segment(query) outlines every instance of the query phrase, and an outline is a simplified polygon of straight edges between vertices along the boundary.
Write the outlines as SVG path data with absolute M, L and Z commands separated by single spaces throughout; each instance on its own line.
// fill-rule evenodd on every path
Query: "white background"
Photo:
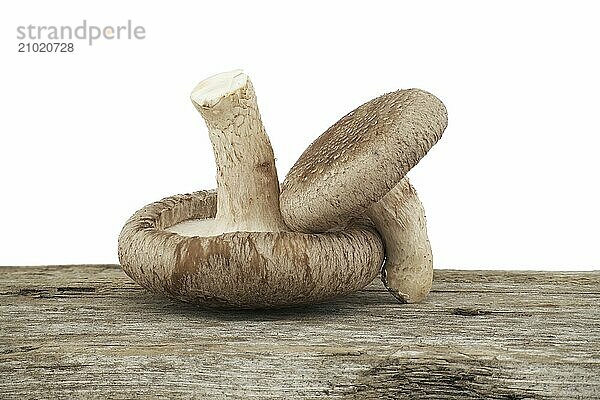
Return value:
M 73 2 L 19 1 L 0 5 L 0 74 L 1 194 L 0 265 L 87 263 L 117 263 L 116 242 L 122 224 L 137 208 L 168 195 L 215 187 L 215 167 L 206 128 L 190 102 L 189 93 L 197 82 L 214 73 L 242 67 L 254 82 L 264 122 L 276 153 L 280 181 L 306 146 L 335 121 L 360 104 L 387 91 L 418 86 L 443 99 L 449 111 L 449 125 L 443 138 L 409 174 L 426 208 L 436 268 L 589 269 L 600 266 L 598 173 L 600 70 L 598 43 L 600 38 L 599 11 L 592 2 L 449 2 L 304 1 L 291 5 L 286 2 L 165 2 L 131 1 Z M 17 25 L 80 25 L 84 18 L 92 25 L 121 25 L 130 20 L 146 29 L 145 41 L 97 41 L 92 47 L 78 40 L 73 54 L 17 54 Z

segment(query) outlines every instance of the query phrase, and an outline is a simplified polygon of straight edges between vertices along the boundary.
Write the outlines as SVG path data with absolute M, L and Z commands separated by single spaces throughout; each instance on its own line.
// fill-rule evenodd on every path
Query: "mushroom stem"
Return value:
M 423 300 L 431 289 L 433 278 L 433 265 L 431 248 L 427 234 L 425 212 L 415 190 L 405 177 L 389 192 L 380 200 L 367 210 L 367 214 L 374 223 L 384 242 L 386 258 L 382 271 L 382 280 L 387 289 L 400 301 L 404 303 L 414 303 Z
M 199 83 L 192 92 L 191 100 L 204 119 L 208 128 L 217 167 L 217 208 L 215 221 L 223 232 L 246 231 L 278 231 L 287 230 L 280 213 L 279 198 L 279 186 L 272 147 L 261 120 L 253 87 L 248 76 L 239 70 L 218 74 Z

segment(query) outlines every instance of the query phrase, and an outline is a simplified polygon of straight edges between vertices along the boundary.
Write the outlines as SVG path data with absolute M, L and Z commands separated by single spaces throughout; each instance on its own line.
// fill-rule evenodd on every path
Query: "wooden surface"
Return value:
M 0 398 L 302 398 L 431 398 L 490 398 L 495 399 L 600 398 L 600 272 L 570 273 L 471 271 L 437 270 L 433 291 L 425 304 L 401 305 L 376 281 L 363 291 L 331 303 L 304 309 L 255 312 L 207 311 L 149 294 L 128 279 L 116 265 L 96 266 L 30 267 L 0 267 Z

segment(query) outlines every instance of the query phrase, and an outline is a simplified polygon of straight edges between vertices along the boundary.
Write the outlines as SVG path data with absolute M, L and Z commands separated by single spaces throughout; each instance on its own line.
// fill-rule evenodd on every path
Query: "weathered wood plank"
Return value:
M 495 399 L 600 398 L 600 272 L 565 273 L 437 270 L 433 292 L 424 304 L 398 305 L 378 281 L 359 293 L 331 303 L 302 309 L 255 312 L 209 311 L 163 299 L 145 292 L 126 277 L 116 265 L 95 266 L 0 267 L 0 398 L 135 398 L 139 397 L 198 398 L 490 398 Z

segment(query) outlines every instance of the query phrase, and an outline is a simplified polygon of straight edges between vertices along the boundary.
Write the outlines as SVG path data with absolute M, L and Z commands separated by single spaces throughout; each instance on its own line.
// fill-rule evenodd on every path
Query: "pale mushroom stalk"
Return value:
M 388 290 L 400 301 L 404 303 L 412 303 L 422 301 L 430 291 L 433 279 L 433 263 L 431 247 L 427 234 L 425 215 L 424 209 L 413 187 L 405 177 L 389 192 L 380 200 L 367 209 L 367 214 L 374 223 L 384 242 L 386 258 L 382 271 L 382 280 Z
M 287 230 L 281 215 L 279 203 L 279 187 L 273 151 L 261 120 L 253 87 L 247 76 L 241 70 L 237 70 L 216 75 L 198 84 L 192 92 L 191 97 L 192 102 L 204 119 L 208 128 L 217 167 L 217 211 L 214 219 L 190 221 L 171 227 L 171 232 L 216 235 L 226 232 L 246 231 L 251 232 L 274 232 Z

